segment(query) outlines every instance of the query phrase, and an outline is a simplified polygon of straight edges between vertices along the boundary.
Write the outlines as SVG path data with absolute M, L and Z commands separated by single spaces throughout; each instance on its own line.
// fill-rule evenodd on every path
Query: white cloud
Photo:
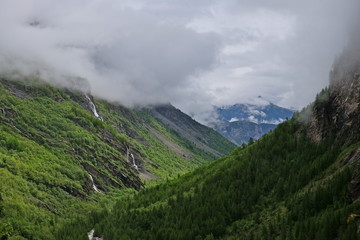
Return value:
M 358 10 L 358 1 L 352 0 L 341 2 L 336 0 L 302 1 L 295 2 L 284 0 L 272 1 L 226 0 L 222 1 L 206 0 L 191 1 L 187 0 L 156 0 L 152 1 L 140 0 L 109 1 L 93 0 L 64 1 L 44 0 L 0 0 L 0 70 L 4 73 L 15 69 L 20 70 L 25 74 L 38 73 L 47 80 L 59 85 L 66 85 L 69 78 L 80 77 L 87 79 L 91 84 L 93 95 L 128 105 L 154 103 L 171 102 L 199 119 L 207 118 L 212 109 L 212 105 L 225 105 L 244 102 L 253 102 L 259 94 L 265 99 L 287 107 L 293 106 L 300 108 L 310 102 L 318 91 L 327 84 L 329 70 L 335 55 L 339 53 L 347 41 L 349 23 Z
M 49 0 L 38 2 L 34 0 L 23 3 L 3 0 L 0 12 L 2 19 L 0 26 L 0 58 L 2 71 L 20 70 L 26 74 L 35 73 L 40 73 L 46 80 L 59 85 L 67 85 L 67 79 L 77 77 L 85 78 L 89 81 L 94 95 L 113 101 L 118 101 L 126 105 L 143 104 L 149 104 L 169 102 L 184 95 L 182 88 L 187 86 L 189 77 L 210 69 L 215 62 L 219 48 L 219 38 L 213 33 L 198 33 L 183 26 L 163 22 L 145 11 L 135 10 L 141 8 L 141 4 L 134 4 L 130 6 L 119 4 L 115 1 L 107 2 L 93 0 L 89 1 L 83 1 L 80 5 L 66 0 L 60 4 Z
M 328 84 L 328 73 L 335 56 L 340 52 L 346 43 L 348 35 L 348 28 L 359 4 L 355 1 L 339 2 L 334 0 L 328 1 L 312 1 L 308 0 L 294 3 L 287 1 L 241 1 L 223 1 L 208 8 L 211 14 L 197 18 L 187 25 L 200 32 L 215 32 L 221 34 L 224 46 L 220 56 L 220 63 L 218 68 L 201 76 L 199 81 L 205 86 L 203 90 L 216 96 L 213 100 L 214 104 L 220 105 L 238 102 L 250 102 L 260 94 L 266 99 L 282 106 L 301 108 L 313 100 L 316 93 Z

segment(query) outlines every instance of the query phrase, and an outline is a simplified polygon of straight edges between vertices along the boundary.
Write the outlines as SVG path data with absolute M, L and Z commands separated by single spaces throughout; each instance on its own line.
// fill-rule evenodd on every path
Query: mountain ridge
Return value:
M 238 145 L 245 144 L 251 139 L 257 140 L 258 139 L 265 134 L 276 128 L 277 125 L 282 122 L 291 118 L 294 112 L 293 110 L 280 107 L 270 102 L 261 102 L 263 103 L 258 105 L 254 104 L 237 104 L 219 107 L 215 107 L 216 120 L 208 124 L 228 139 Z

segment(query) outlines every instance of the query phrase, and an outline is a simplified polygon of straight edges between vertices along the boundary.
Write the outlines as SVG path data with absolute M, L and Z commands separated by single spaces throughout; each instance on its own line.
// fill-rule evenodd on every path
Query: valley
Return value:
M 230 152 L 235 146 L 213 130 L 203 126 L 188 117 L 183 126 L 171 129 L 172 120 L 161 121 L 162 114 L 152 115 L 150 109 L 129 109 L 103 101 L 97 101 L 89 95 L 69 90 L 63 90 L 52 87 L 40 81 L 15 82 L 2 79 L 0 87 L 1 127 L 1 175 L 1 195 L 1 210 L 0 227 L 2 236 L 16 236 L 28 239 L 54 239 L 57 227 L 65 221 L 76 216 L 83 216 L 119 195 L 127 195 L 148 185 L 177 177 Z M 186 116 L 171 106 L 167 106 L 163 109 L 170 109 L 176 118 Z M 199 130 L 206 141 L 193 135 Z M 184 135 L 189 127 L 194 131 Z
M 297 1 L 178 1 L 111 1 L 0 0 L 0 240 L 360 240 L 360 0 Z

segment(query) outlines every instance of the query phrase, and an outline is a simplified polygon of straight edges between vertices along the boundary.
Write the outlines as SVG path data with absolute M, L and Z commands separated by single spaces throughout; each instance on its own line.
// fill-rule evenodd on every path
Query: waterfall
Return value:
M 131 156 L 132 160 L 133 167 L 138 171 L 139 171 L 139 168 L 137 164 L 136 165 L 136 161 L 134 156 L 130 151 L 128 147 L 127 150 L 127 161 L 130 162 L 129 160 L 129 156 Z
M 94 236 L 95 230 L 93 229 L 91 230 L 87 233 L 88 237 L 89 240 L 103 240 L 103 238 L 95 237 Z
M 102 193 L 96 186 L 94 182 L 93 178 L 89 173 L 90 180 L 91 178 L 92 186 L 95 192 Z
M 134 155 L 131 153 L 130 154 L 132 158 L 134 168 L 138 171 L 138 167 L 136 163 Z
M 92 111 L 94 115 L 94 116 L 103 121 L 103 119 L 98 113 L 95 105 L 92 101 L 90 97 L 86 94 L 85 95 L 85 96 L 88 101 Z
M 93 237 L 95 230 L 93 229 L 87 233 L 88 235 L 89 240 L 93 240 Z

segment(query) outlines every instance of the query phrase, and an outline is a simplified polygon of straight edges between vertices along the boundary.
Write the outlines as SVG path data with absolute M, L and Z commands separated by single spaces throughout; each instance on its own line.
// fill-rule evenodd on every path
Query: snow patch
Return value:
M 235 122 L 241 120 L 238 118 L 234 117 L 229 120 L 230 124 L 231 122 Z
M 262 111 L 257 110 L 253 109 L 249 109 L 249 113 L 257 116 L 266 117 L 266 113 L 265 113 Z
M 255 116 L 252 115 L 248 117 L 248 121 L 258 124 L 259 121 L 258 120 Z
M 285 121 L 287 119 L 280 118 L 278 119 L 265 120 L 261 121 L 261 123 L 268 124 L 272 124 L 277 125 Z

